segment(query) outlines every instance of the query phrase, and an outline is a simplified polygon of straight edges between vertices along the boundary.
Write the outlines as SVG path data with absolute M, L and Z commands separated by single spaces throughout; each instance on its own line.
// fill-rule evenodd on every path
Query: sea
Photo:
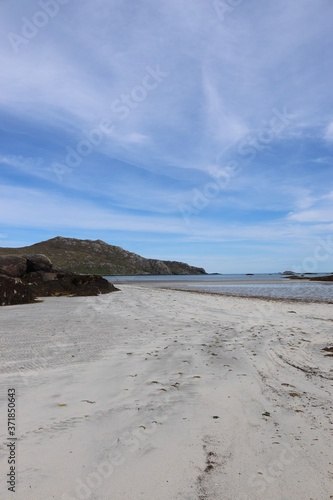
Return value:
M 141 286 L 180 289 L 180 290 L 206 292 L 215 293 L 225 295 L 249 297 L 260 297 L 265 298 L 295 300 L 310 302 L 316 302 L 333 303 L 333 282 L 316 282 L 304 280 L 299 280 L 289 279 L 280 273 L 273 274 L 234 274 L 204 275 L 161 275 L 155 276 L 151 275 L 135 276 L 104 276 L 111 282 L 115 284 L 131 284 Z M 310 275 L 304 277 L 316 277 L 315 273 Z M 322 276 L 326 273 L 322 274 L 316 276 Z

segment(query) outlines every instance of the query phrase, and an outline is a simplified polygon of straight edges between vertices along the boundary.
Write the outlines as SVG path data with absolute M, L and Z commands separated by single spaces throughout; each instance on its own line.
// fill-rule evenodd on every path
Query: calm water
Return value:
M 304 300 L 308 301 L 333 302 L 333 282 L 321 282 L 297 281 L 286 279 L 281 274 L 231 275 L 222 275 L 160 276 L 108 276 L 107 279 L 113 283 L 124 284 L 136 284 L 141 286 L 158 287 L 166 287 L 186 290 L 205 291 L 229 295 L 250 296 L 292 299 Z

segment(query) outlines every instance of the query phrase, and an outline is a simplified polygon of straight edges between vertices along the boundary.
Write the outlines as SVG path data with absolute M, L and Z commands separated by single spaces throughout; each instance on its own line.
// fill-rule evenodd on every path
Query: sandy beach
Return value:
M 97 297 L 52 297 L 35 304 L 2 308 L 0 327 L 1 358 L 0 371 L 1 389 L 0 498 L 24 500 L 128 499 L 133 500 L 261 500 L 327 500 L 333 497 L 332 416 L 333 357 L 323 349 L 332 346 L 333 313 L 331 304 L 288 302 L 231 297 L 119 284 L 121 291 Z M 16 494 L 7 490 L 8 457 L 7 396 L 9 388 L 16 388 Z

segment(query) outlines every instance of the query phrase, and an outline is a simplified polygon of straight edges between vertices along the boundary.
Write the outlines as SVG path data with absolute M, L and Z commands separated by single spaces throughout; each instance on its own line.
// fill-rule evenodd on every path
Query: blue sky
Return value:
M 275 272 L 291 269 L 302 271 L 333 271 L 333 157 L 333 96 L 332 33 L 333 3 L 329 0 L 274 0 L 185 0 L 122 0 L 16 0 L 14 10 L 12 1 L 3 0 L 0 5 L 0 91 L 0 218 L 0 246 L 24 246 L 59 235 L 79 238 L 100 239 L 152 258 L 179 260 L 205 267 L 208 272 Z

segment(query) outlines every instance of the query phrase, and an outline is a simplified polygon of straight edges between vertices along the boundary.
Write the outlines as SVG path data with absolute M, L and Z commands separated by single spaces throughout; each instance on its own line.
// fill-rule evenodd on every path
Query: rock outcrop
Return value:
M 8 255 L 6 256 L 0 256 L 0 274 L 10 277 L 18 277 L 22 276 L 26 273 L 27 267 L 27 259 L 23 257 L 14 255 Z
M 38 271 L 50 272 L 52 269 L 52 264 L 49 258 L 42 254 L 33 254 L 31 255 L 25 255 L 21 256 L 15 255 L 0 255 L 0 274 L 2 274 L 11 277 L 19 277 L 23 276 L 27 273 Z
M 314 281 L 328 281 L 332 282 L 333 280 L 333 275 L 327 275 L 325 276 L 321 276 L 309 278 L 309 280 Z
M 197 267 L 191 266 L 185 263 L 174 261 L 163 261 L 171 273 L 171 274 L 176 275 L 191 275 L 206 274 L 206 273 L 205 269 Z
M 98 275 L 79 275 L 72 273 L 66 273 L 52 270 L 52 263 L 44 254 L 34 254 L 22 257 L 20 256 L 8 256 L 4 257 L 0 256 L 0 306 L 32 303 L 36 301 L 37 297 L 68 295 L 73 296 L 91 296 L 113 292 L 118 290 L 109 281 Z
M 33 272 L 43 271 L 44 272 L 51 272 L 52 270 L 52 264 L 49 258 L 42 254 L 35 254 L 31 255 L 27 255 L 26 257 L 27 261 L 27 271 L 28 273 Z
M 98 275 L 78 275 L 71 273 L 56 272 L 46 273 L 40 271 L 38 272 L 33 272 L 22 278 L 22 282 L 30 288 L 36 296 L 44 297 L 49 296 L 59 296 L 63 295 L 80 296 L 94 296 L 119 290 L 107 280 Z
M 0 275 L 0 306 L 12 305 L 21 304 L 26 304 L 34 302 L 36 298 L 36 295 L 31 288 L 27 284 L 23 283 L 20 278 L 12 278 L 4 275 Z

